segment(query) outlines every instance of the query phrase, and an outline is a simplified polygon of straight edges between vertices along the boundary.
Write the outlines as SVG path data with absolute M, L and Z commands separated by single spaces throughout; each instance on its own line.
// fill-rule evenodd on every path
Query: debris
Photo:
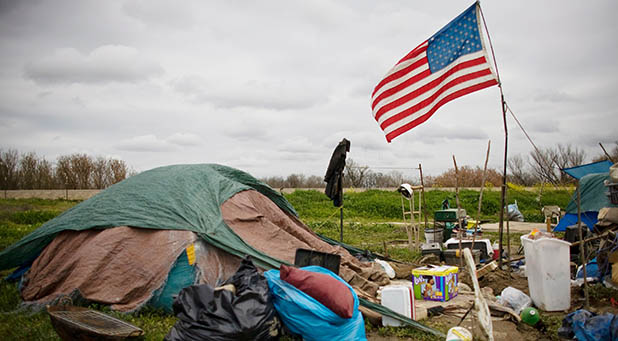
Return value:
M 432 267 L 428 266 L 417 268 L 412 271 L 414 286 L 414 297 L 418 300 L 447 301 L 458 295 L 458 267 L 444 265 L 437 267 Z
M 486 302 L 481 293 L 479 284 L 477 278 L 475 274 L 475 266 L 470 249 L 466 248 L 464 251 L 464 255 L 472 281 L 475 292 L 475 309 L 477 310 L 479 323 L 488 340 L 492 341 L 494 340 L 493 333 L 493 328 L 489 308 Z
M 385 307 L 414 320 L 417 320 L 416 313 L 414 296 L 412 287 L 399 285 L 394 285 L 390 286 L 387 286 L 382 289 L 381 296 L 381 304 Z M 387 316 L 382 317 L 382 324 L 385 326 L 401 326 L 402 324 L 400 321 Z
M 293 334 L 301 335 L 304 340 L 319 340 L 338 339 L 345 334 L 347 340 L 365 339 L 365 330 L 363 318 L 358 308 L 360 300 L 350 285 L 340 277 L 328 270 L 318 266 L 306 266 L 302 270 L 328 275 L 334 278 L 348 287 L 353 296 L 353 314 L 351 318 L 343 318 L 326 307 L 310 296 L 281 279 L 279 270 L 270 270 L 264 273 L 273 299 L 275 308 L 284 324 Z
M 446 341 L 472 341 L 473 337 L 471 332 L 465 328 L 463 327 L 452 327 L 454 328 L 450 328 L 447 334 Z
M 592 312 L 581 309 L 567 315 L 562 321 L 562 325 L 558 330 L 558 336 L 564 338 L 590 341 L 597 340 L 618 340 L 618 318 L 615 314 L 607 313 L 602 315 L 598 315 Z
M 487 274 L 488 273 L 498 268 L 497 262 L 493 261 L 489 263 L 476 271 L 477 278 L 481 278 Z
M 521 322 L 521 317 L 510 308 L 497 303 L 492 302 L 488 302 L 488 306 L 492 314 L 492 316 L 497 316 L 495 315 L 501 316 L 508 315 L 511 319 L 512 320 L 517 323 Z
M 222 340 L 233 340 L 244 339 L 267 340 L 279 338 L 281 325 L 270 295 L 267 281 L 259 272 L 249 257 L 242 261 L 238 271 L 225 282 L 222 288 L 232 284 L 236 289 L 236 293 L 226 289 L 216 290 L 207 284 L 189 286 L 181 290 L 173 303 L 174 314 L 179 318 L 165 338 L 166 341 L 179 341 L 195 339 Z
M 382 266 L 382 267 L 390 279 L 394 279 L 396 276 L 395 270 L 391 266 L 388 262 L 377 259 L 376 258 L 375 262 Z
M 512 309 L 519 315 L 522 311 L 522 310 L 532 305 L 532 299 L 527 295 L 521 291 L 515 288 L 511 287 L 506 287 L 501 293 L 500 298 L 498 301 L 499 303 Z
M 528 278 L 528 284 L 532 300 L 537 307 L 546 311 L 559 311 L 568 309 L 570 306 L 570 262 L 569 251 L 570 243 L 559 239 L 546 237 L 538 239 L 538 236 L 545 234 L 542 232 L 537 232 L 536 234 L 524 235 L 520 237 L 524 249 L 526 264 L 526 271 Z
M 540 321 L 540 316 L 539 311 L 532 307 L 527 307 L 522 310 L 520 314 L 521 320 L 525 323 L 529 325 L 534 326 Z

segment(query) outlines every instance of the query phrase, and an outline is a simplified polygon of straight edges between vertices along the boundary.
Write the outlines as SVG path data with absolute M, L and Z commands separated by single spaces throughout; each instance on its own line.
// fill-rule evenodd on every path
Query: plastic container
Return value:
M 433 229 L 425 229 L 424 232 L 426 243 L 441 243 L 443 240 L 443 231 L 445 231 L 441 228 L 435 228 Z
M 444 262 L 448 265 L 459 266 L 461 263 L 460 258 L 463 257 L 463 252 L 459 253 L 459 249 L 449 249 L 441 251 L 444 258 Z M 473 259 L 476 265 L 480 263 L 481 251 L 476 249 L 472 253 Z M 465 264 L 465 259 L 462 263 Z
M 520 238 L 524 249 L 526 264 L 526 270 L 530 294 L 535 306 L 545 311 L 560 311 L 569 309 L 571 300 L 570 289 L 570 243 L 556 238 L 543 238 L 535 240 L 529 238 L 527 234 Z
M 416 315 L 414 295 L 412 287 L 397 285 L 392 285 L 390 286 L 386 286 L 382 289 L 381 296 L 381 305 L 382 305 L 390 309 L 411 319 L 416 320 Z M 385 326 L 402 326 L 402 322 L 393 318 L 386 316 L 382 316 L 382 324 Z
M 297 249 L 296 251 L 294 265 L 298 267 L 302 267 L 306 266 L 315 265 L 320 266 L 329 270 L 338 275 L 340 266 L 341 256 L 335 254 L 331 254 L 312 250 L 302 249 Z

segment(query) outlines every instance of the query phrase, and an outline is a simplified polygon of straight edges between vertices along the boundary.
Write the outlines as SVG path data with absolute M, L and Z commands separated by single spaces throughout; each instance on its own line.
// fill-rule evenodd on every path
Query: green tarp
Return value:
M 579 179 L 579 183 L 581 195 L 581 212 L 593 211 L 597 212 L 604 207 L 618 207 L 618 206 L 611 203 L 606 193 L 609 189 L 604 184 L 604 180 L 609 180 L 609 173 L 594 173 L 583 176 Z M 566 213 L 577 214 L 577 191 L 574 192 L 570 201 L 566 208 Z
M 251 255 L 256 263 L 265 268 L 278 267 L 281 262 L 254 249 L 247 244 L 224 223 L 220 208 L 221 204 L 238 192 L 251 189 L 255 189 L 269 198 L 283 210 L 296 216 L 298 215 L 285 198 L 268 186 L 246 173 L 236 169 L 215 164 L 196 164 L 166 166 L 143 172 L 114 185 L 68 210 L 59 216 L 49 221 L 33 232 L 0 253 L 0 269 L 6 269 L 18 266 L 37 257 L 46 245 L 62 230 L 74 230 L 101 229 L 118 226 L 125 226 L 158 229 L 174 229 L 194 231 L 211 244 L 237 256 Z

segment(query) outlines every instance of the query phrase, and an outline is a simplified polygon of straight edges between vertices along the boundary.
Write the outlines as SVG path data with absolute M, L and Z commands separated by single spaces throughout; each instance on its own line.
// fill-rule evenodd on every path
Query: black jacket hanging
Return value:
M 324 180 L 327 183 L 325 193 L 333 202 L 334 206 L 339 207 L 342 205 L 343 193 L 343 174 L 345 166 L 346 153 L 350 151 L 350 141 L 344 138 L 335 149 L 330 160 Z

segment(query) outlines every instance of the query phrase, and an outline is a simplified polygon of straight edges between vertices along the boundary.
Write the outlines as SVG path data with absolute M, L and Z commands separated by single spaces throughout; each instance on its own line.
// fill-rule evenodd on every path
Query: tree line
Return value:
M 111 158 L 97 157 L 78 153 L 59 156 L 54 164 L 33 152 L 21 154 L 16 149 L 0 150 L 0 183 L 2 189 L 103 189 L 126 178 L 133 173 L 124 161 Z M 507 181 L 518 185 L 529 186 L 544 183 L 564 185 L 575 181 L 560 170 L 586 163 L 587 157 L 584 151 L 570 145 L 557 144 L 553 147 L 540 148 L 527 154 L 520 154 L 509 157 Z M 419 170 L 406 170 L 405 174 L 399 170 L 392 170 L 388 172 L 377 171 L 348 158 L 344 171 L 344 188 L 387 188 L 398 187 L 401 183 L 420 184 L 420 176 L 416 175 Z M 453 167 L 438 175 L 424 175 L 423 182 L 426 187 L 455 187 L 456 178 L 460 187 L 481 187 L 483 172 L 482 167 L 463 166 L 458 168 L 458 178 Z M 322 176 L 298 174 L 291 174 L 286 177 L 278 176 L 267 177 L 259 179 L 276 189 L 283 188 L 324 188 L 326 184 Z M 486 173 L 486 186 L 500 186 L 502 182 L 502 170 L 489 168 Z M 591 158 L 592 162 L 608 159 L 618 162 L 618 140 L 608 153 L 597 154 Z
M 25 189 L 103 189 L 123 180 L 132 174 L 125 161 L 112 158 L 107 158 L 100 156 L 95 157 L 81 153 L 59 156 L 54 163 L 33 152 L 20 154 L 17 150 L 13 149 L 4 150 L 0 148 L 0 182 L 2 189 L 8 190 Z
M 587 163 L 587 155 L 582 149 L 569 145 L 557 144 L 556 146 L 542 148 L 532 151 L 528 154 L 520 154 L 509 157 L 507 164 L 507 182 L 523 186 L 532 186 L 537 184 L 546 183 L 558 185 L 572 184 L 575 180 L 560 170 Z M 368 166 L 360 164 L 348 157 L 344 171 L 344 187 L 351 188 L 387 188 L 398 187 L 401 183 L 420 184 L 420 176 L 411 174 L 419 174 L 418 169 L 407 170 L 405 175 L 397 169 L 386 173 L 374 170 Z M 424 175 L 423 184 L 427 187 L 455 187 L 456 183 L 461 187 L 480 187 L 483 179 L 483 169 L 478 166 L 458 166 L 457 178 L 453 167 L 438 175 Z M 277 176 L 260 179 L 274 188 L 325 188 L 325 183 L 322 177 L 313 175 L 293 174 L 286 177 Z M 486 180 L 485 186 L 500 186 L 502 182 L 502 170 L 489 168 L 485 174 Z M 609 159 L 613 162 L 618 162 L 618 140 L 608 153 L 597 154 L 588 162 L 594 162 Z

